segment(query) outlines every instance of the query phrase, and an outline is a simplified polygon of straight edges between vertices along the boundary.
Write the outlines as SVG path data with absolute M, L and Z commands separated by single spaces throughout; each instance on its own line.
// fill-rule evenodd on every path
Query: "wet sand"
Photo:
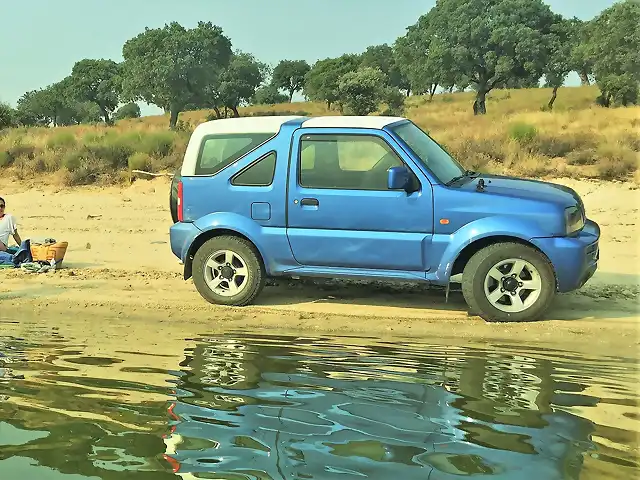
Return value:
M 0 183 L 0 194 L 8 203 L 8 211 L 19 217 L 22 238 L 52 237 L 70 243 L 63 269 L 57 272 L 37 275 L 10 270 L 0 271 L 0 319 L 14 321 L 34 315 L 48 322 L 57 317 L 74 317 L 85 322 L 89 330 L 104 322 L 116 322 L 142 333 L 147 328 L 181 329 L 191 325 L 207 326 L 210 331 L 240 328 L 324 332 L 365 337 L 391 335 L 471 340 L 496 340 L 558 347 L 587 352 L 597 349 L 636 357 L 638 353 L 640 317 L 640 250 L 638 241 L 640 230 L 640 191 L 632 184 L 557 180 L 573 187 L 583 196 L 589 217 L 598 222 L 602 227 L 601 262 L 597 275 L 578 292 L 559 296 L 545 321 L 525 324 L 488 324 L 477 317 L 469 317 L 462 295 L 454 292 L 445 304 L 443 291 L 427 291 L 419 286 L 393 286 L 376 284 L 309 282 L 282 280 L 266 288 L 254 306 L 239 308 L 212 306 L 200 298 L 191 281 L 182 281 L 181 267 L 169 249 L 168 232 L 171 222 L 168 210 L 168 180 L 158 179 L 153 181 L 138 181 L 127 187 L 61 189 L 25 184 Z

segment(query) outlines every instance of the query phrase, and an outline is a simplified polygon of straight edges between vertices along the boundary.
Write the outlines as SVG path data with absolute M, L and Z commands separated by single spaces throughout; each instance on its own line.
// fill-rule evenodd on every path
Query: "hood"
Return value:
M 524 199 L 552 203 L 563 207 L 567 207 L 577 205 L 583 210 L 582 201 L 578 194 L 571 188 L 561 185 L 541 181 L 515 178 L 506 176 L 482 174 L 465 183 L 460 189 L 474 192 L 480 179 L 484 179 L 485 183 L 485 188 L 481 195 L 487 195 L 511 198 Z

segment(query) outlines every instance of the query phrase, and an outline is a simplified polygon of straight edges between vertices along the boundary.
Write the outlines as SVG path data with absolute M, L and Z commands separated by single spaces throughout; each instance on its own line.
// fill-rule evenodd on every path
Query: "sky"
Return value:
M 85 58 L 108 58 L 121 62 L 123 42 L 142 32 L 146 27 L 155 28 L 175 20 L 189 29 L 200 21 L 209 21 L 220 26 L 232 42 L 233 48 L 252 53 L 260 60 L 274 66 L 281 59 L 304 59 L 311 63 L 319 59 L 364 51 L 370 45 L 386 43 L 391 44 L 435 4 L 435 0 L 148 0 L 34 0 L 12 1 L 0 1 L 0 100 L 15 105 L 17 100 L 24 92 L 44 87 L 67 76 L 76 61 Z M 615 0 L 544 0 L 556 13 L 585 20 L 592 18 L 604 9 L 613 4 Z M 156 107 L 143 107 L 143 114 L 158 113 Z M 568 83 L 575 84 L 578 77 L 572 77 Z

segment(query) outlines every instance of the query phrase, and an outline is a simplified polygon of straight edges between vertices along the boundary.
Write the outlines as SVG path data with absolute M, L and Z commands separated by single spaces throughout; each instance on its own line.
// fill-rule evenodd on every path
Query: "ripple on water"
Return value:
M 388 478 L 444 480 L 466 477 L 494 479 L 535 479 L 631 478 L 638 473 L 638 369 L 633 359 L 587 356 L 516 345 L 435 345 L 410 341 L 387 342 L 358 338 L 251 335 L 242 333 L 184 339 L 176 354 L 156 349 L 108 349 L 87 338 L 67 338 L 59 332 L 32 331 L 23 338 L 0 336 L 0 366 L 25 376 L 24 380 L 0 379 L 0 471 L 12 478 L 124 478 L 128 479 L 201 478 L 252 479 L 304 478 Z

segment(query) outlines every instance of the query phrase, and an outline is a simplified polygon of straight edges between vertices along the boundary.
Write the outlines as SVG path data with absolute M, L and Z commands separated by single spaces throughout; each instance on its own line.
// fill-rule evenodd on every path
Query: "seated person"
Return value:
M 9 237 L 12 236 L 19 247 L 21 245 L 22 241 L 17 230 L 17 220 L 12 214 L 5 213 L 6 207 L 6 203 L 3 198 L 0 197 L 0 252 L 4 252 L 6 253 L 9 246 Z

